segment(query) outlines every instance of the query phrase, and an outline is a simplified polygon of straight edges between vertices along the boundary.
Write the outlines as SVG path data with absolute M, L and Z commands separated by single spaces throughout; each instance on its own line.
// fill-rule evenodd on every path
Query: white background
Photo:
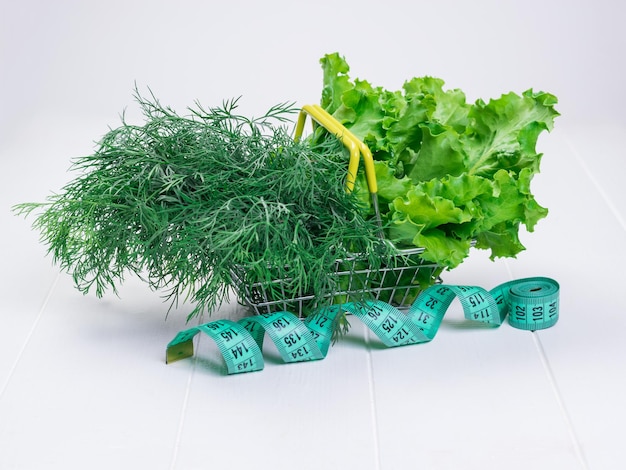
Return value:
M 2 0 L 0 4 L 0 156 L 3 168 L 0 190 L 2 229 L 0 291 L 0 469 L 148 468 L 156 469 L 235 468 L 442 469 L 625 469 L 626 310 L 621 300 L 626 259 L 624 193 L 625 74 L 622 66 L 626 41 L 624 8 L 619 0 L 577 1 L 338 1 L 299 2 L 115 0 L 105 2 Z M 351 64 L 351 75 L 394 90 L 412 76 L 441 76 L 450 88 L 462 88 L 471 100 L 532 88 L 557 94 L 561 114 L 552 133 L 541 135 L 542 171 L 532 186 L 538 201 L 551 210 L 533 234 L 522 234 L 528 250 L 513 260 L 490 261 L 478 251 L 444 281 L 492 287 L 512 278 L 540 275 L 553 277 L 561 283 L 561 321 L 552 329 L 532 334 L 507 327 L 491 330 L 466 325 L 456 304 L 433 343 L 397 350 L 383 350 L 359 324 L 318 363 L 282 365 L 270 345 L 264 372 L 228 378 L 214 343 L 202 338 L 193 359 L 165 366 L 164 347 L 185 324 L 187 305 L 165 317 L 166 306 L 140 282 L 130 278 L 118 297 L 83 296 L 72 287 L 71 277 L 54 268 L 28 222 L 9 213 L 15 203 L 41 200 L 70 180 L 70 159 L 92 152 L 95 142 L 126 113 L 130 121 L 138 117 L 132 98 L 133 88 L 151 89 L 163 103 L 182 111 L 196 100 L 209 107 L 241 95 L 241 112 L 257 116 L 277 102 L 292 101 L 300 105 L 318 102 L 321 89 L 320 57 L 336 50 Z M 234 306 L 227 306 L 215 316 L 239 314 Z

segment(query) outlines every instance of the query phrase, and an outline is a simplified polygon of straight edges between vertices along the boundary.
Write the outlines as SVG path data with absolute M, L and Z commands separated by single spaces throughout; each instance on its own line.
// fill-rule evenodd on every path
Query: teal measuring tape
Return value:
M 422 292 L 406 313 L 389 304 L 379 301 L 372 301 L 329 306 L 304 319 L 285 311 L 263 314 L 242 319 L 237 322 L 226 320 L 217 320 L 179 332 L 167 346 L 166 361 L 170 363 L 193 355 L 193 338 L 202 331 L 215 341 L 225 361 L 229 374 L 262 370 L 264 366 L 262 350 L 266 332 L 275 344 L 283 360 L 288 363 L 323 359 L 327 354 L 331 343 L 333 328 L 340 313 L 347 312 L 358 318 L 388 347 L 393 347 L 427 342 L 433 339 L 451 302 L 457 297 L 460 301 L 466 319 L 498 326 L 508 317 L 509 324 L 518 329 L 533 331 L 551 327 L 557 322 L 559 314 L 559 284 L 550 278 L 536 277 L 511 281 L 500 285 L 489 291 L 477 286 L 439 285 L 432 286 Z

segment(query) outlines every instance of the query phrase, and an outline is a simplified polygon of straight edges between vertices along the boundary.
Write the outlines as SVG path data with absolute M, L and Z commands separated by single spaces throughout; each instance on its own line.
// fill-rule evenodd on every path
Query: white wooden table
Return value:
M 13 7 L 14 24 L 3 35 L 31 41 L 2 56 L 2 66 L 24 68 L 23 82 L 16 72 L 2 95 L 8 104 L 0 130 L 2 229 L 0 291 L 0 469 L 182 469 L 219 468 L 326 469 L 626 469 L 625 431 L 626 413 L 626 308 L 622 299 L 626 261 L 625 150 L 626 120 L 610 119 L 612 109 L 626 105 L 623 92 L 605 103 L 608 115 L 589 122 L 563 115 L 553 133 L 541 135 L 542 173 L 533 180 L 533 193 L 551 211 L 532 234 L 521 234 L 527 249 L 517 259 L 492 261 L 480 250 L 443 279 L 448 283 L 474 284 L 489 288 L 513 278 L 551 276 L 561 284 L 561 319 L 554 328 L 530 334 L 505 325 L 495 330 L 463 321 L 460 305 L 454 301 L 436 338 L 428 344 L 387 350 L 355 319 L 348 335 L 333 346 L 326 360 L 285 366 L 270 340 L 265 345 L 266 367 L 262 372 L 229 376 L 215 344 L 199 334 L 195 357 L 165 365 L 165 345 L 184 327 L 189 306 L 181 306 L 165 319 L 166 305 L 140 281 L 130 278 L 117 296 L 83 296 L 74 288 L 70 277 L 52 266 L 29 223 L 8 212 L 14 203 L 41 199 L 68 180 L 69 158 L 91 151 L 92 145 L 130 99 L 120 92 L 110 104 L 105 98 L 109 78 L 113 90 L 128 92 L 136 77 L 148 81 L 158 55 L 131 46 L 160 46 L 141 37 L 152 34 L 149 18 L 173 28 L 172 42 L 190 47 L 168 61 L 180 70 L 185 89 L 177 90 L 175 71 L 167 70 L 153 79 L 175 100 L 189 104 L 200 81 L 185 82 L 186 67 L 206 48 L 207 60 L 226 61 L 237 85 L 245 84 L 246 61 L 226 60 L 226 52 L 246 54 L 241 38 L 224 50 L 197 43 L 182 40 L 188 27 L 203 24 L 194 11 L 217 29 L 211 6 L 182 2 L 178 8 L 149 2 L 113 2 L 112 8 L 128 4 L 130 19 L 99 8 L 48 7 L 46 2 L 31 2 L 43 16 L 30 17 L 26 6 Z M 253 2 L 240 2 L 249 30 L 237 30 L 250 41 L 266 30 L 271 57 L 294 55 L 301 45 L 307 56 L 293 59 L 297 66 L 311 62 L 308 73 L 316 74 L 319 54 L 344 47 L 365 63 L 348 33 L 323 39 L 321 45 L 280 43 L 275 16 L 255 17 L 263 10 Z M 309 34 L 324 17 L 294 3 L 274 1 L 265 6 L 290 24 L 307 15 L 300 27 Z M 296 89 L 272 83 L 278 68 L 290 63 L 278 61 L 267 64 L 244 91 L 265 88 L 279 100 L 291 98 Z M 594 106 L 575 93 L 593 81 L 584 64 L 570 65 L 580 71 L 580 83 L 563 88 L 565 110 L 579 117 Z M 457 33 L 474 31 L 464 20 L 506 17 L 506 12 L 484 5 L 467 11 L 464 2 L 450 3 L 463 11 L 453 20 Z M 591 9 L 558 1 L 546 15 L 581 20 Z M 112 44 L 101 37 L 107 26 L 96 21 L 100 16 L 130 37 L 123 49 L 110 31 Z M 622 14 L 605 8 L 591 15 L 600 45 L 607 39 L 598 21 Z M 462 71 L 444 67 L 428 52 L 416 75 L 427 65 L 462 79 Z M 504 63 L 503 87 L 516 87 L 513 61 Z M 213 318 L 238 318 L 241 308 L 226 304 Z M 539 38 L 553 38 L 554 21 L 535 25 Z M 554 66 L 543 81 L 558 87 L 567 82 Z M 317 97 L 319 75 L 303 81 L 307 96 Z M 379 11 L 396 17 L 404 2 L 393 0 Z M 113 73 L 101 62 L 118 57 L 126 68 Z M 397 26 L 380 21 L 380 37 L 398 33 Z M 504 46 L 526 50 L 522 40 L 503 36 Z M 564 26 L 562 32 L 576 42 L 575 25 Z M 480 83 L 467 72 L 472 90 L 483 91 Z M 222 6 L 218 13 L 231 16 L 237 7 Z M 65 71 L 76 92 L 56 76 Z M 411 68 L 404 63 L 394 87 Z M 363 9 L 356 18 L 377 22 Z M 456 43 L 449 39 L 441 47 L 452 52 Z M 229 98 L 213 88 L 209 97 Z M 422 10 L 411 2 L 413 18 Z M 394 76 L 386 67 L 379 78 Z M 206 75 L 219 72 L 204 64 Z M 431 25 L 426 30 L 434 35 L 440 30 Z M 614 40 L 624 41 L 623 33 L 616 32 Z M 27 53 L 38 63 L 29 66 Z M 20 111 L 19 99 L 28 100 Z

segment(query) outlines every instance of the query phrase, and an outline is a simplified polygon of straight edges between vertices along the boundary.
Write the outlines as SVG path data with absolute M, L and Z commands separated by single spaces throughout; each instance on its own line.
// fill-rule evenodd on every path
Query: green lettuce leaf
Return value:
M 448 266 L 457 266 L 467 257 L 471 246 L 471 240 L 461 240 L 451 237 L 444 231 L 437 229 L 433 229 L 419 233 L 415 238 L 414 244 L 425 248 L 424 254 L 422 255 L 425 260 Z
M 502 168 L 518 172 L 525 168 L 531 168 L 534 173 L 539 172 L 540 157 L 535 150 L 537 139 L 542 130 L 552 130 L 554 117 L 558 114 L 553 108 L 556 98 L 550 94 L 528 90 L 520 96 L 513 93 L 507 94 L 486 104 L 482 100 L 478 100 L 471 110 L 470 115 L 471 124 L 460 138 L 467 159 L 465 163 L 468 173 L 490 176 Z
M 425 181 L 435 178 L 450 175 L 456 176 L 461 175 L 465 172 L 465 157 L 458 134 L 453 129 L 438 125 L 423 125 L 423 131 L 422 146 L 414 164 L 406 167 L 408 175 L 413 182 Z
M 399 247 L 416 246 L 425 248 L 424 258 L 451 268 L 459 264 L 467 255 L 473 243 L 479 248 L 491 249 L 491 257 L 512 257 L 524 249 L 519 239 L 519 229 L 522 224 L 531 232 L 538 221 L 547 215 L 547 209 L 538 204 L 530 190 L 531 178 L 540 170 L 541 155 L 536 150 L 537 139 L 542 132 L 552 130 L 554 120 L 559 114 L 554 108 L 557 98 L 549 93 L 528 90 L 518 95 L 512 92 L 495 99 L 467 103 L 465 94 L 459 89 L 446 90 L 444 80 L 432 77 L 418 77 L 407 80 L 400 91 L 389 91 L 363 80 L 351 80 L 348 74 L 350 69 L 344 58 L 335 53 L 323 57 L 324 83 L 321 103 L 324 108 L 368 145 L 374 156 L 381 215 L 387 238 Z M 365 205 L 370 203 L 364 176 L 359 173 L 355 190 Z

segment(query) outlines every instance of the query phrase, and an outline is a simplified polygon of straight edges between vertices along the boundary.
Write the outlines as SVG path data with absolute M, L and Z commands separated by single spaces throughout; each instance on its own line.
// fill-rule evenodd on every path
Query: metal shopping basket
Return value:
M 357 254 L 347 259 L 337 260 L 329 275 L 338 289 L 321 299 L 310 292 L 299 292 L 295 294 L 286 287 L 289 283 L 289 279 L 276 279 L 250 284 L 239 282 L 242 290 L 239 294 L 244 304 L 251 308 L 257 315 L 281 311 L 287 311 L 302 317 L 322 306 L 345 303 L 365 299 L 385 301 L 402 310 L 408 308 L 421 290 L 440 281 L 439 275 L 443 269 L 440 265 L 422 259 L 423 248 L 399 250 L 386 261 L 383 266 L 374 269 L 366 262 L 367 257 Z M 335 135 L 350 152 L 346 188 L 347 192 L 353 190 L 358 169 L 362 157 L 367 182 L 378 227 L 382 237 L 382 223 L 378 204 L 377 187 L 373 157 L 368 147 L 319 105 L 305 105 L 300 112 L 295 131 L 294 140 L 300 140 L 307 116 L 311 117 L 314 127 L 318 125 Z M 233 278 L 243 280 L 243 273 L 233 272 Z

